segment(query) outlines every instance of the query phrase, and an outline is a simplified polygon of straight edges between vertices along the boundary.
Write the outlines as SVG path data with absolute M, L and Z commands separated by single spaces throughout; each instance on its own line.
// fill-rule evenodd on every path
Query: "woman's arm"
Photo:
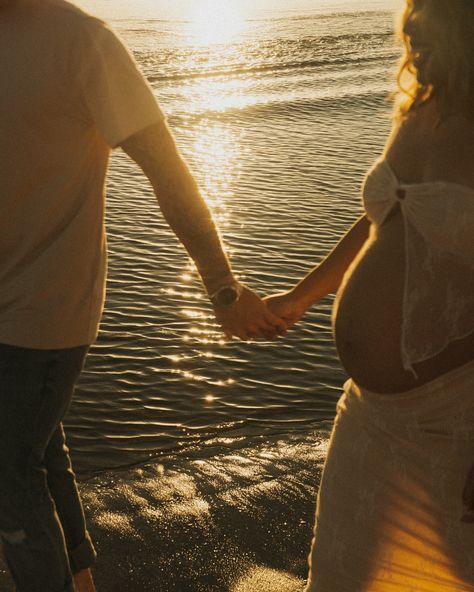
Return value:
M 345 273 L 369 237 L 370 222 L 364 214 L 356 222 L 343 237 L 329 254 L 294 287 L 287 292 L 267 297 L 266 301 L 267 305 L 273 313 L 285 319 L 289 327 L 293 324 L 316 302 L 328 294 L 336 292 L 341 284 Z

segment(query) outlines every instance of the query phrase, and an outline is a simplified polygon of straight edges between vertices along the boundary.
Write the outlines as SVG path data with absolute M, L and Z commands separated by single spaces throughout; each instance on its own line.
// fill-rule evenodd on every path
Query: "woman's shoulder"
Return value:
M 440 180 L 440 171 L 446 176 L 445 180 L 461 183 L 474 187 L 474 119 L 463 113 L 453 113 L 441 119 L 434 101 L 411 112 L 402 120 L 394 122 L 384 150 L 384 158 L 388 159 L 406 182 L 413 183 L 434 180 Z

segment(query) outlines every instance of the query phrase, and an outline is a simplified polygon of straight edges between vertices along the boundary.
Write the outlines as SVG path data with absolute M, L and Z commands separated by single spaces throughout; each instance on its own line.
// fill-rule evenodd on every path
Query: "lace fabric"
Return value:
M 399 181 L 386 160 L 379 160 L 367 175 L 363 188 L 364 207 L 371 222 L 379 227 L 398 201 L 403 216 L 405 228 L 405 276 L 401 352 L 404 368 L 414 373 L 413 364 L 430 358 L 441 352 L 452 342 L 467 336 L 474 331 L 474 189 L 454 183 L 436 182 L 405 184 Z
M 357 591 L 424 592 L 474 592 L 474 528 L 459 520 L 462 513 L 461 491 L 473 461 L 472 446 L 474 435 L 474 360 L 412 390 L 396 393 L 378 393 L 369 391 L 349 380 L 344 384 L 344 393 L 338 403 L 336 417 L 319 490 L 315 531 L 310 558 L 310 572 L 306 592 L 353 592 Z

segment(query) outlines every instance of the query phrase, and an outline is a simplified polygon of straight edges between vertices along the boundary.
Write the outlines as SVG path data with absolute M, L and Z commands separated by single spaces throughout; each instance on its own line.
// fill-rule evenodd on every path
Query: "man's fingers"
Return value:
M 274 338 L 277 334 L 275 328 L 265 323 L 260 323 L 247 328 L 247 334 L 249 338 L 253 340 L 258 339 L 265 339 Z
M 248 331 L 241 328 L 234 332 L 234 335 L 240 339 L 242 341 L 248 341 L 251 339 L 251 335 Z
M 236 334 L 232 327 L 227 323 L 219 322 L 220 327 L 222 331 L 227 339 L 231 340 Z
M 228 339 L 233 336 L 245 341 L 261 338 L 274 339 L 287 331 L 287 324 L 284 320 L 270 312 L 265 310 L 256 315 L 244 316 L 237 315 L 231 319 L 224 318 L 219 319 L 223 331 Z
M 242 341 L 247 341 L 248 339 L 247 333 L 243 331 L 239 330 L 236 330 L 233 332 L 233 336 L 236 337 Z
M 264 322 L 272 326 L 282 330 L 286 327 L 285 321 L 280 317 L 279 317 L 270 310 L 266 308 L 263 313 L 262 318 Z
M 275 338 L 284 331 L 276 327 L 271 323 L 267 322 L 263 316 L 259 321 L 259 322 L 255 324 L 255 328 L 251 330 L 259 337 L 264 338 Z
M 287 326 L 285 321 L 281 318 L 277 316 L 267 309 L 263 317 L 264 321 L 269 325 L 276 328 L 280 331 L 286 330 Z
M 275 340 L 279 337 L 280 333 L 276 332 L 273 330 L 267 330 L 263 329 L 259 334 L 259 337 L 263 339 L 268 341 L 271 340 Z
M 259 339 L 275 339 L 278 335 L 278 334 L 273 327 L 266 325 L 255 326 L 248 327 L 244 330 L 240 330 L 238 337 L 243 341 L 253 341 Z
M 275 337 L 281 336 L 286 334 L 288 330 L 294 323 L 289 319 L 277 317 L 278 323 L 274 325 L 274 316 L 268 320 L 266 316 L 263 316 L 260 322 L 260 326 L 262 327 L 262 331 L 266 333 Z
M 276 331 L 274 327 L 267 325 L 262 325 L 264 326 L 255 327 L 251 329 L 244 330 L 240 329 L 232 330 L 222 328 L 226 338 L 230 340 L 235 337 L 243 341 L 252 341 L 257 339 L 274 340 L 287 332 Z

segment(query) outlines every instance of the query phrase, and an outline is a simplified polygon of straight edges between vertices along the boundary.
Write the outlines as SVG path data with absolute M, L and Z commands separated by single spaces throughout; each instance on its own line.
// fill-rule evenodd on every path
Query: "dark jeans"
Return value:
M 59 350 L 34 350 L 0 344 L 0 535 L 5 556 L 15 582 L 18 592 L 73 592 L 72 574 L 91 566 L 95 558 L 95 552 L 85 526 L 84 515 L 69 457 L 61 422 L 69 406 L 75 383 L 81 371 L 88 347 Z

